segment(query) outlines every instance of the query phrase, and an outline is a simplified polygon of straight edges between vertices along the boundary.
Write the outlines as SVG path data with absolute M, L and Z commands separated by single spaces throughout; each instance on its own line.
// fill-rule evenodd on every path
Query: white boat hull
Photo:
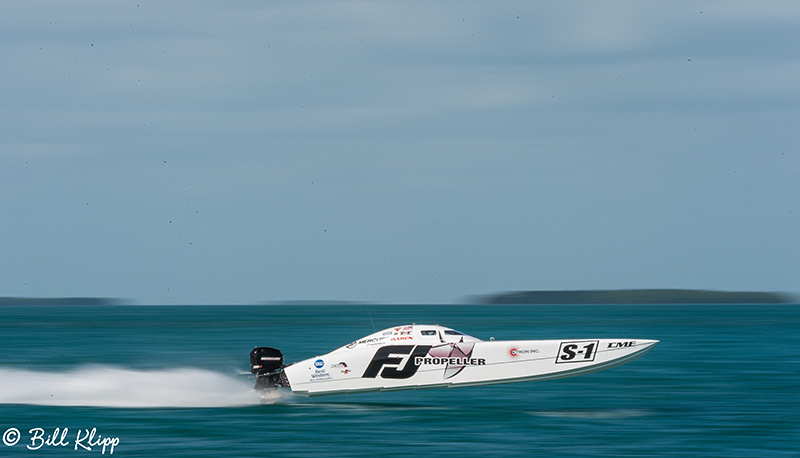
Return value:
M 655 346 L 658 340 L 608 339 L 498 341 L 482 341 L 439 326 L 414 325 L 389 329 L 379 332 L 327 354 L 301 361 L 284 367 L 283 371 L 294 393 L 311 396 L 350 393 L 484 385 L 543 380 L 580 375 L 611 368 L 639 358 Z M 455 336 L 445 336 L 442 330 L 459 334 Z M 437 332 L 424 337 L 419 331 Z

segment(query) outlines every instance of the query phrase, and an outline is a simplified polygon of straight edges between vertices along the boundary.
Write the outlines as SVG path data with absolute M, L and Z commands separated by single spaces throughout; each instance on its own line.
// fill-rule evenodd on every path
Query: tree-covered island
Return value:
M 798 298 L 786 293 L 768 292 L 738 292 L 683 289 L 621 289 L 617 290 L 517 291 L 475 296 L 471 302 L 479 304 L 745 304 L 781 304 L 798 303 Z

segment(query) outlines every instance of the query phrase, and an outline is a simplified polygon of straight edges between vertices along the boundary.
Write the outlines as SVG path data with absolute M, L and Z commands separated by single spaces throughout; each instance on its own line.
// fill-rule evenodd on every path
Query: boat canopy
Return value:
M 413 324 L 411 325 L 399 326 L 385 329 L 374 333 L 352 342 L 336 350 L 337 351 L 351 350 L 357 347 L 390 344 L 434 344 L 451 343 L 482 342 L 479 339 L 450 328 L 438 325 L 429 325 Z

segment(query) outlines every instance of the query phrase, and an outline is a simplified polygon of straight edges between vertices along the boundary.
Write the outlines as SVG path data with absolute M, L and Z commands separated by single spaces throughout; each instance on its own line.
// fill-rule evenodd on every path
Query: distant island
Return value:
M 473 297 L 471 303 L 492 305 L 521 304 L 745 304 L 780 304 L 797 303 L 797 298 L 789 294 L 772 292 L 739 292 L 681 289 L 624 289 L 616 290 L 517 291 L 477 296 Z
M 53 298 L 31 297 L 0 297 L 0 306 L 95 306 L 126 305 L 127 301 L 121 299 L 111 298 L 85 297 L 69 297 Z
M 345 306 L 368 305 L 376 304 L 376 302 L 346 301 L 348 300 L 318 300 L 296 300 L 274 301 L 269 301 L 256 305 L 268 305 L 272 306 L 276 305 L 287 306 L 307 306 L 326 305 Z

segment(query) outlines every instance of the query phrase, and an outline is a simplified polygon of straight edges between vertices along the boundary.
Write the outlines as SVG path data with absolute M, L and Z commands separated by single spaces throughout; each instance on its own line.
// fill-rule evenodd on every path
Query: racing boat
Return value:
M 502 341 L 484 341 L 444 326 L 413 324 L 385 329 L 350 343 L 329 353 L 287 365 L 280 350 L 268 347 L 257 347 L 250 353 L 251 371 L 256 377 L 256 389 L 290 388 L 294 393 L 310 396 L 377 391 L 390 391 L 429 388 L 484 385 L 553 379 L 590 373 L 621 365 L 640 357 L 653 348 L 659 340 L 623 339 L 534 340 Z

